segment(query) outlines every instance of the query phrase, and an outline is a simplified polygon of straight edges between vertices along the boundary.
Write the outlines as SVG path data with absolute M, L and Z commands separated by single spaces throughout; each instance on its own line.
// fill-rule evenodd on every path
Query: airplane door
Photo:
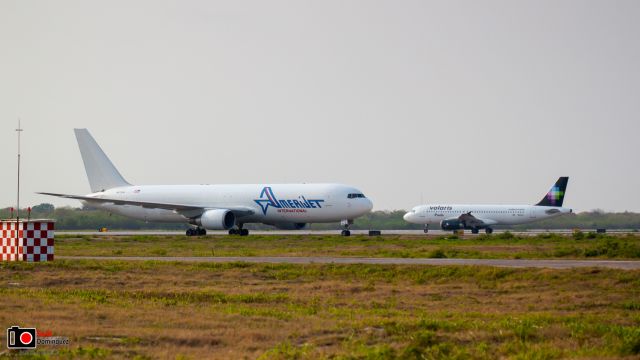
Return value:
M 529 210 L 529 218 L 533 219 L 537 218 L 535 210 L 536 211 L 535 207 L 531 207 Z

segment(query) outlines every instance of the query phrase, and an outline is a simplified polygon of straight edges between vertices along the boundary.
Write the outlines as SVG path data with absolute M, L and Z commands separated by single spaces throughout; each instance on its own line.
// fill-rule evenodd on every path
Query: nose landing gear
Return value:
M 341 222 L 341 226 L 344 228 L 341 233 L 342 236 L 350 236 L 351 234 L 349 228 L 350 225 L 353 224 L 353 220 L 342 220 Z

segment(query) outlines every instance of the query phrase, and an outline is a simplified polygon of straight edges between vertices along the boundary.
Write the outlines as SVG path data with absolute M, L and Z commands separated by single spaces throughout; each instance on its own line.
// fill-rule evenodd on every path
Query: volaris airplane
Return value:
M 249 231 L 242 226 L 249 223 L 263 223 L 287 230 L 303 229 L 308 223 L 341 222 L 343 236 L 350 236 L 349 226 L 354 219 L 369 212 L 372 208 L 372 202 L 359 190 L 353 187 L 339 184 L 255 184 L 219 185 L 132 185 L 125 180 L 90 134 L 87 129 L 74 129 L 92 193 L 84 196 L 50 193 L 41 194 L 80 200 L 86 205 L 122 215 L 151 222 L 181 222 L 193 225 L 185 232 L 189 236 L 206 234 L 206 230 L 228 230 L 230 235 L 248 235 Z
M 449 204 L 434 204 L 420 205 L 415 207 L 404 215 L 404 220 L 411 223 L 423 224 L 425 233 L 429 230 L 429 225 L 437 225 L 443 230 L 458 230 L 469 229 L 474 233 L 478 233 L 480 229 L 484 229 L 487 234 L 493 233 L 493 225 L 514 225 L 528 223 L 561 215 L 571 213 L 572 209 L 562 207 L 568 181 L 568 177 L 560 177 L 554 185 L 540 202 L 534 205 L 471 205 Z

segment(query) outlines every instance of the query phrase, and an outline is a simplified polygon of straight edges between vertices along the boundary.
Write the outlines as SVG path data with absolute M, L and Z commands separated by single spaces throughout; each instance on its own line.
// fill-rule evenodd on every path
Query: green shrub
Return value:
M 640 354 L 640 327 L 635 326 L 633 327 L 620 327 L 616 329 L 616 335 L 620 338 L 621 344 L 619 350 L 621 355 L 635 355 Z
M 429 258 L 447 258 L 447 255 L 446 255 L 444 250 L 440 248 L 429 253 Z
M 585 250 L 585 256 L 589 257 L 602 256 L 612 257 L 640 258 L 640 246 L 630 243 L 625 240 L 620 240 L 613 238 L 607 238 L 603 241 L 599 242 L 592 248 Z
M 624 303 L 623 302 L 622 307 L 626 310 L 631 310 L 636 311 L 640 310 L 640 302 L 636 301 L 628 301 Z
M 509 231 L 504 231 L 506 232 L 497 235 L 496 237 L 499 239 L 507 240 L 514 239 L 515 237 L 515 235 Z
M 421 359 L 426 357 L 424 355 L 427 350 L 433 346 L 438 344 L 435 333 L 429 330 L 424 330 L 416 333 L 411 336 L 411 341 L 409 345 L 404 349 L 400 357 L 402 359 Z

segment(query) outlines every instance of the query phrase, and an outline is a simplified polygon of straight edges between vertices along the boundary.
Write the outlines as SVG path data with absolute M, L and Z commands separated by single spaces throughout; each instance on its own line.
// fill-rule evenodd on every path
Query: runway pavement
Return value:
M 106 232 L 90 231 L 56 231 L 56 234 L 65 235 L 86 235 L 109 236 L 159 235 L 165 235 L 169 236 L 184 235 L 184 231 L 141 230 L 136 231 L 126 230 L 128 231 L 110 231 Z M 250 230 L 250 235 L 339 235 L 341 230 Z M 527 236 L 534 236 L 543 233 L 569 234 L 573 233 L 573 229 L 558 229 L 554 230 L 540 229 L 535 229 L 523 231 L 498 229 L 493 233 L 497 234 L 509 231 L 515 235 Z M 422 230 L 382 230 L 382 235 L 426 235 Z M 429 230 L 428 235 L 450 235 L 452 231 L 434 230 Z M 369 230 L 351 230 L 351 235 L 367 235 Z M 633 230 L 608 230 L 608 233 L 624 234 L 633 232 Z M 227 235 L 227 231 L 208 231 L 208 235 Z M 469 231 L 465 231 L 465 235 L 476 236 Z M 583 232 L 595 231 L 595 229 L 582 229 Z M 484 232 L 479 233 L 484 235 Z
M 410 258 L 369 258 L 347 257 L 229 257 L 157 257 L 97 256 L 56 256 L 56 259 L 75 260 L 115 260 L 126 261 L 209 262 L 219 263 L 232 262 L 267 263 L 302 264 L 386 264 L 411 265 L 474 265 L 519 268 L 541 268 L 562 269 L 592 267 L 632 270 L 640 269 L 640 261 L 585 260 L 535 260 L 513 259 L 452 259 Z

